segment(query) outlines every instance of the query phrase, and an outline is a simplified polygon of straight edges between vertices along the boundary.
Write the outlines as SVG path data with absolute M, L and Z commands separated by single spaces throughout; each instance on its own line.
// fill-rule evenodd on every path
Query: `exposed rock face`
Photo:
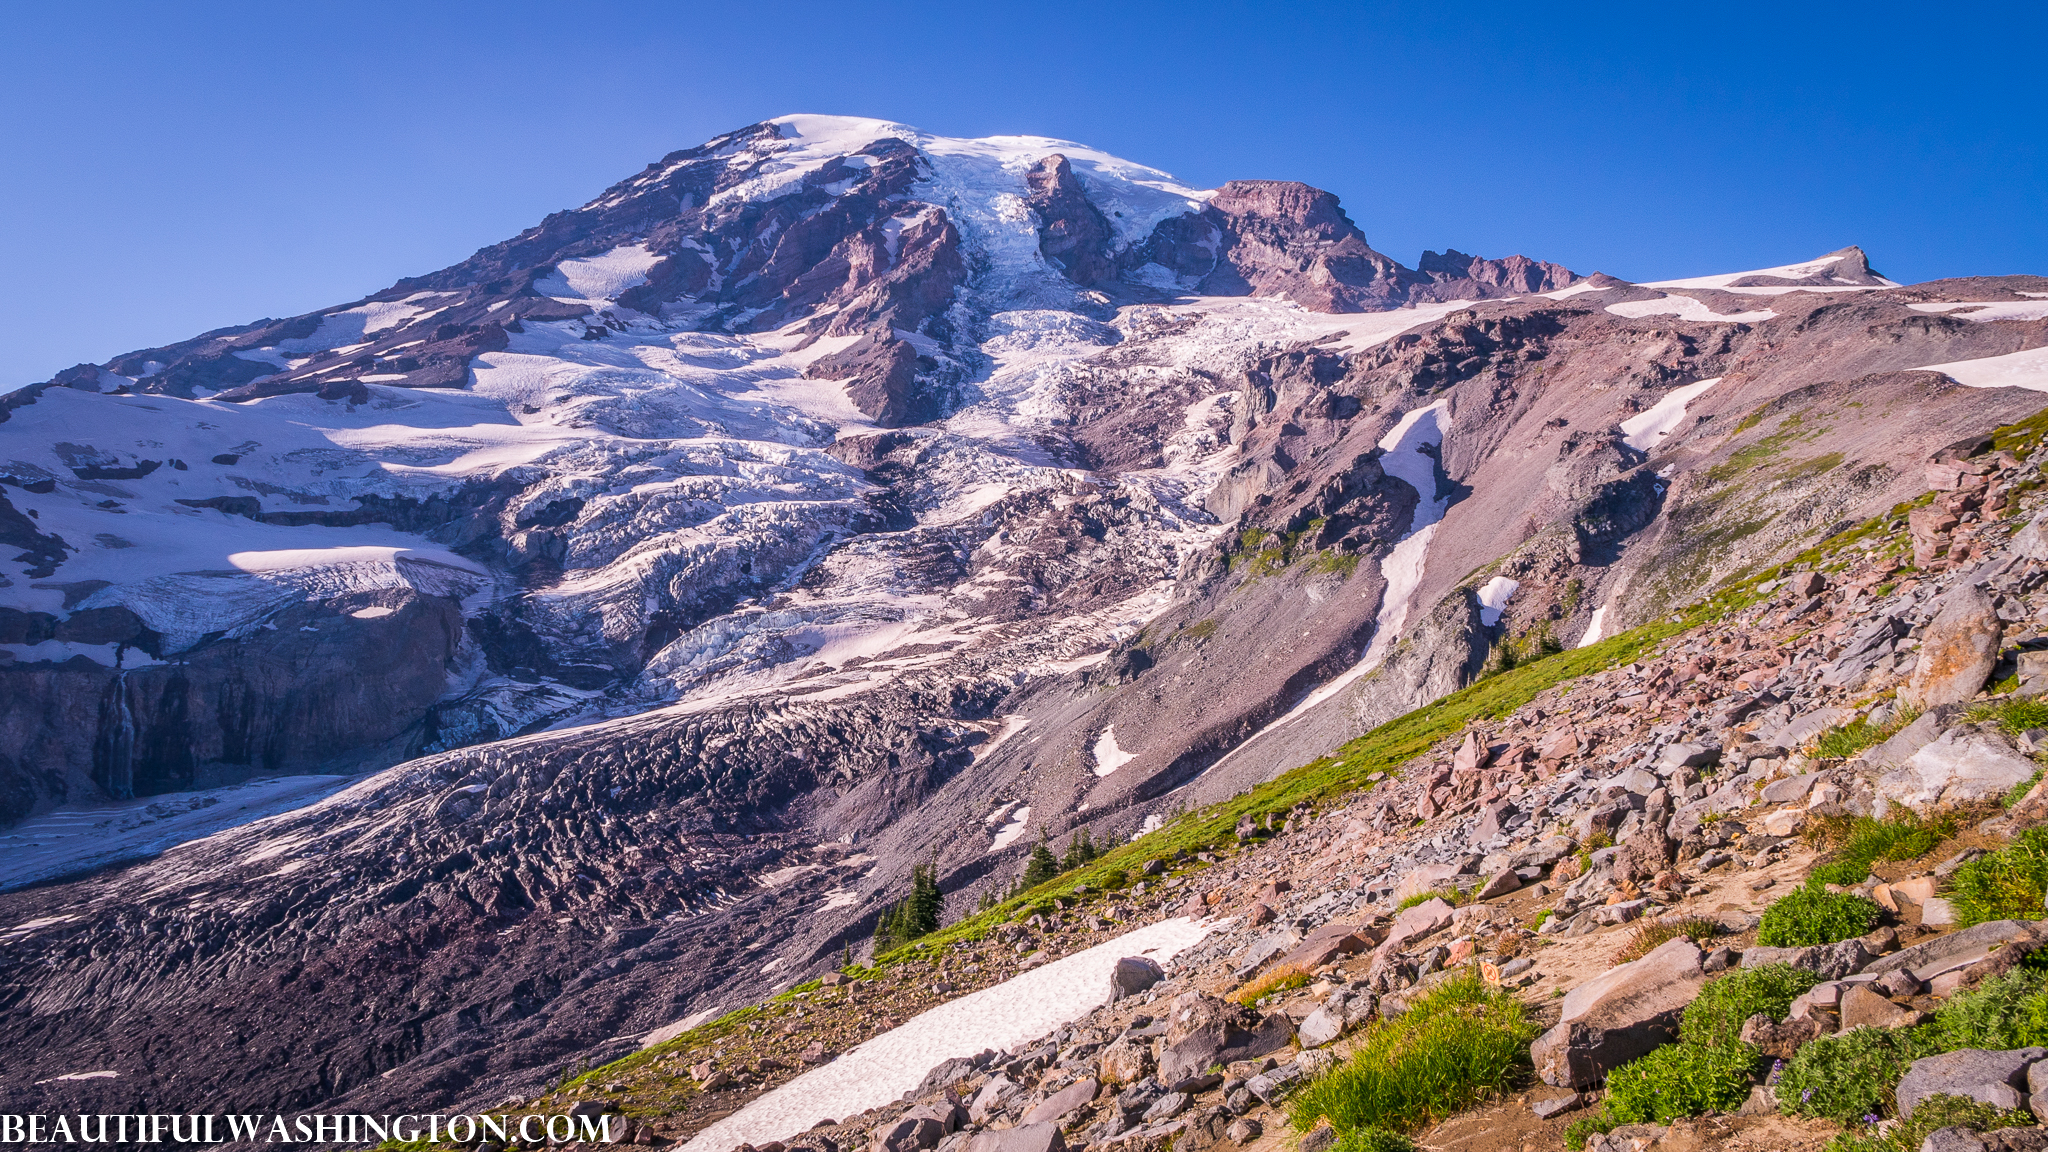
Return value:
M 1066 156 L 1055 153 L 1044 157 L 1025 174 L 1030 193 L 1026 201 L 1039 218 L 1040 251 L 1078 284 L 1092 285 L 1109 278 L 1115 271 L 1110 254 L 1115 234 L 1100 210 L 1087 198 Z
M 1699 948 L 1681 937 L 1665 943 L 1641 959 L 1616 968 L 1574 989 L 1563 1002 L 1560 1021 L 1535 1042 L 1530 1052 L 1540 1078 L 1553 1086 L 1579 1088 L 1594 1085 L 1605 1073 L 1668 1041 L 1674 1035 L 1679 1017 L 1704 982 Z

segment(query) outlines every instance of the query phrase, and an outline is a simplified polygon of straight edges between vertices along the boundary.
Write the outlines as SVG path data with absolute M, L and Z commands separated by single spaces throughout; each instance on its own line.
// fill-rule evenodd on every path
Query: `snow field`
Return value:
M 1998 387 L 2016 387 L 2048 393 L 2048 346 L 2003 355 L 1927 366 L 1919 370 L 1942 373 L 1969 387 L 1987 388 Z
M 1098 777 L 1107 777 L 1123 765 L 1135 759 L 1137 754 L 1122 750 L 1116 741 L 1113 724 L 1105 727 L 1093 746 L 1094 762 L 1094 774 Z
M 1675 388 L 1668 392 L 1652 407 L 1619 423 L 1626 443 L 1638 451 L 1649 452 L 1682 423 L 1688 404 L 1723 378 L 1716 377 Z
M 1668 296 L 1655 300 L 1623 302 L 1607 305 L 1606 312 L 1630 318 L 1669 315 L 1694 322 L 1760 322 L 1774 318 L 1778 314 L 1770 310 L 1756 310 L 1730 314 L 1715 313 L 1707 304 L 1691 296 Z
M 916 1087 L 931 1068 L 944 1060 L 973 1055 L 985 1049 L 1006 1050 L 1049 1033 L 1108 1001 L 1110 974 L 1119 958 L 1144 955 L 1162 964 L 1204 938 L 1212 928 L 1210 922 L 1178 918 L 1153 924 L 935 1008 L 760 1097 L 740 1111 L 702 1130 L 684 1146 L 684 1152 L 727 1152 L 742 1143 L 759 1144 L 786 1139 L 827 1118 L 841 1119 L 892 1101 Z
M 1519 582 L 1508 577 L 1494 576 L 1476 593 L 1480 607 L 1481 623 L 1490 628 L 1498 623 L 1506 605 L 1519 586 Z

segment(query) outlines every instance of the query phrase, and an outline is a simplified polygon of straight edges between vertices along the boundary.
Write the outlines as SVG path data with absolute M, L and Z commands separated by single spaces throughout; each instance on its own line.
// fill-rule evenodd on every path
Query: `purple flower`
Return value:
M 1803 1104 L 1809 1101 L 1812 1094 L 1813 1089 L 1807 1089 L 1802 1091 L 1801 1096 L 1801 1102 Z

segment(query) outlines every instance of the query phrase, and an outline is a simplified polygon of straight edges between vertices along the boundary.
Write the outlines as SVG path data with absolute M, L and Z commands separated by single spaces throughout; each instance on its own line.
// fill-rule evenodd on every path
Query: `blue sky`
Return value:
M 975 4 L 376 3 L 33 4 L 14 0 L 0 42 L 0 391 L 67 367 L 231 324 L 343 302 L 449 263 L 588 197 L 664 153 L 747 123 L 797 110 L 885 117 L 948 135 L 1031 133 L 1079 140 L 1209 186 L 1231 178 L 1295 178 L 1335 191 L 1375 246 L 1411 265 L 1425 246 L 1500 256 L 1515 252 L 1641 280 L 1787 263 L 1856 242 L 1895 279 L 2048 271 L 2048 110 L 2040 62 L 2048 5 L 1985 3 L 1954 9 L 1879 4 L 1679 5 L 1087 3 Z

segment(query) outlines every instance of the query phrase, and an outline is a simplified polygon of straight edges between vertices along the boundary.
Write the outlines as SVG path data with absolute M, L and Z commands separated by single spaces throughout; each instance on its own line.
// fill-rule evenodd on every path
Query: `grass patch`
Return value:
M 1895 719 L 1881 726 L 1868 724 L 1866 717 L 1859 717 L 1849 724 L 1830 728 L 1819 736 L 1807 749 L 1809 757 L 1837 759 L 1849 757 L 1889 739 L 1915 720 L 1920 714 L 1918 709 L 1908 708 L 1901 711 Z
M 1444 1119 L 1505 1089 L 1539 1029 L 1527 1020 L 1522 1004 L 1510 993 L 1490 988 L 1476 970 L 1465 970 L 1438 984 L 1396 1019 L 1376 1021 L 1356 1043 L 1351 1060 L 1328 1071 L 1296 1095 L 1290 1104 L 1290 1123 L 1306 1132 L 1326 1117 L 1341 1135 L 1372 1128 L 1408 1133 Z
M 1229 999 L 1240 1004 L 1249 1005 L 1274 992 L 1284 991 L 1307 986 L 1312 978 L 1309 971 L 1297 965 L 1290 965 L 1277 968 L 1258 977 L 1242 986 L 1230 995 Z
M 1656 948 L 1673 939 L 1685 937 L 1703 946 L 1719 931 L 1719 923 L 1704 917 L 1688 917 L 1675 920 L 1656 920 L 1640 921 L 1626 944 L 1614 957 L 1614 964 L 1627 963 L 1647 955 Z
M 1960 927 L 2000 919 L 2040 919 L 2044 911 L 2044 897 L 2048 897 L 2048 828 L 2027 829 L 2008 847 L 1963 864 L 1950 878 L 1948 896 L 1957 914 Z
M 1354 1130 L 1341 1136 L 1335 1152 L 1417 1152 L 1417 1146 L 1404 1135 L 1381 1128 L 1368 1127 Z
M 1850 894 L 1830 893 L 1810 882 L 1774 902 L 1763 913 L 1758 930 L 1758 944 L 1767 947 L 1804 947 L 1829 944 L 1863 935 L 1872 929 L 1880 913 L 1879 906 L 1871 900 Z
M 1899 862 L 1917 859 L 1929 853 L 1958 832 L 1958 818 L 1951 813 L 1924 819 L 1909 809 L 1897 807 L 1882 819 L 1867 817 L 1836 817 L 1815 824 L 1816 836 L 1839 844 L 1835 858 L 1816 867 L 1810 875 L 1811 882 L 1819 884 L 1856 885 L 1868 877 L 1872 865 L 1880 861 Z
M 1415 893 L 1402 899 L 1396 906 L 1396 914 L 1434 899 L 1440 899 L 1454 907 L 1462 906 L 1471 902 L 1471 891 L 1454 887 Z
M 1662 1046 L 1610 1073 L 1607 1078 L 1607 1111 L 1618 1124 L 1662 1123 L 1711 1111 L 1731 1112 L 1740 1107 L 1750 1091 L 1751 1073 L 1758 1061 L 1758 1051 L 1746 1044 L 1710 1045 L 1681 1043 Z
M 2002 807 L 2011 808 L 2026 797 L 2048 772 L 2048 768 L 2037 768 L 2033 775 L 2010 788 L 2000 801 Z
M 1941 1041 L 1945 1049 L 1975 1048 L 2004 1050 L 2048 1044 L 2048 972 L 2022 967 L 1985 982 L 1978 988 L 1954 996 L 1936 1012 L 1936 1022 L 1941 1031 Z
M 2017 735 L 2033 728 L 2048 728 L 2048 702 L 2038 698 L 2019 698 L 1985 703 L 1971 708 L 1964 716 L 1968 721 L 1979 723 L 1995 723 L 2010 735 Z
M 1937 1027 L 1923 1026 L 1911 1029 L 1893 1030 L 1865 1027 L 1832 1037 L 1822 1037 L 1801 1047 L 1780 1078 L 1776 1091 L 1782 1110 L 1797 1115 L 1830 1119 L 1842 1124 L 1863 1123 L 1866 1116 L 1889 1116 L 1895 1111 L 1893 1094 L 1898 1082 L 1913 1061 L 1943 1051 Z
M 1749 1017 L 1761 1011 L 1775 1021 L 1783 1019 L 1795 999 L 1819 982 L 1818 974 L 1781 963 L 1734 971 L 1705 985 L 1696 999 L 1686 1008 L 1681 1019 L 1680 1043 L 1708 1046 L 1730 1046 L 1739 1044 L 1739 1032 Z

